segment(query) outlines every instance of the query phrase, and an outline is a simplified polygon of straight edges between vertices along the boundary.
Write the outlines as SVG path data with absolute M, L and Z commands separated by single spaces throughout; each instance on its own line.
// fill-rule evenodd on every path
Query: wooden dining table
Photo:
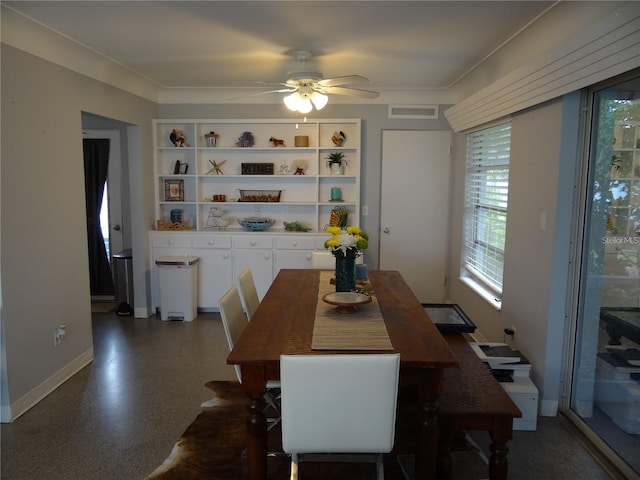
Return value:
M 267 421 L 264 412 L 265 407 L 264 394 L 267 380 L 279 380 L 280 355 L 367 353 L 400 353 L 400 383 L 417 383 L 419 393 L 418 418 L 419 426 L 416 441 L 416 479 L 435 479 L 438 450 L 438 432 L 437 401 L 443 387 L 443 368 L 457 366 L 456 357 L 398 271 L 368 271 L 375 307 L 363 306 L 360 313 L 344 314 L 345 323 L 357 320 L 359 315 L 374 308 L 378 308 L 388 335 L 389 347 L 356 343 L 354 347 L 342 345 L 336 349 L 314 346 L 314 328 L 317 322 L 317 313 L 324 304 L 319 293 L 328 287 L 326 279 L 329 272 L 319 270 L 283 269 L 278 274 L 227 359 L 227 363 L 241 366 L 242 386 L 247 395 L 247 471 L 249 480 L 267 480 Z

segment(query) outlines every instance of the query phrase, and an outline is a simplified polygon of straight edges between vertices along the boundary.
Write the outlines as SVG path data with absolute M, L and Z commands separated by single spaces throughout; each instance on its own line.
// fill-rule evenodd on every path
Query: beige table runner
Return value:
M 358 311 L 350 314 L 337 313 L 334 305 L 328 304 L 321 300 L 325 294 L 335 291 L 335 286 L 330 284 L 333 272 L 323 270 L 320 274 L 320 282 L 313 334 L 312 350 L 393 350 L 377 301 L 376 296 L 372 296 L 372 302 L 358 307 Z

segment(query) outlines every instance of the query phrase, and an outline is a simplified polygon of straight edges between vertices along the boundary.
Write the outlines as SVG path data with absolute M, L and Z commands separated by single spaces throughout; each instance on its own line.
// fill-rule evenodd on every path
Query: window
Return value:
M 505 123 L 467 134 L 467 166 L 462 261 L 462 280 L 487 299 L 497 308 L 501 308 L 501 301 L 507 212 L 511 123 Z

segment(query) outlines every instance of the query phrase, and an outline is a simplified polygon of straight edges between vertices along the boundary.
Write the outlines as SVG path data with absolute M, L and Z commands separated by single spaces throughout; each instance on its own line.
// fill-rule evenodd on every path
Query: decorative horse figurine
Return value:
M 284 147 L 285 145 L 284 140 L 275 138 L 276 137 L 270 137 L 269 142 L 270 140 L 271 145 L 275 147 L 281 146 Z

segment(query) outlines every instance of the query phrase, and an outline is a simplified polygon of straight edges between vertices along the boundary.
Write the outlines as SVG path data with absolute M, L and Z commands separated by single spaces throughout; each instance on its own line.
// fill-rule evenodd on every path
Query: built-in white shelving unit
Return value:
M 332 209 L 341 205 L 349 210 L 349 224 L 358 224 L 360 211 L 361 123 L 359 119 L 319 120 L 304 122 L 289 120 L 207 120 L 159 119 L 153 121 L 156 219 L 170 223 L 172 211 L 181 211 L 182 221 L 192 229 L 177 231 L 150 231 L 152 300 L 154 307 L 159 307 L 159 297 L 156 260 L 168 256 L 198 256 L 198 309 L 217 309 L 219 300 L 245 267 L 250 266 L 260 298 L 264 295 L 280 268 L 311 268 L 312 251 L 323 250 L 327 235 L 323 228 L 329 223 Z M 240 189 L 256 191 L 281 191 L 280 202 L 239 202 Z M 254 216 L 274 218 L 277 222 L 265 232 L 245 231 L 236 220 Z M 347 163 L 344 174 L 331 174 L 324 157 L 333 152 L 343 152 Z M 242 164 L 273 164 L 273 175 L 242 174 Z M 212 207 L 218 209 L 229 222 L 228 227 L 208 226 Z M 301 222 L 312 229 L 307 232 L 285 231 L 284 222 Z M 185 146 L 175 147 L 169 138 L 173 130 L 184 131 Z M 253 134 L 254 144 L 250 147 L 240 147 L 235 144 L 245 131 Z M 342 146 L 336 146 L 331 139 L 335 132 L 342 132 L 346 138 Z M 331 190 L 335 186 L 342 192 L 342 202 L 331 201 Z M 308 146 L 296 147 L 295 137 L 308 136 Z M 295 163 L 306 163 L 303 175 L 295 175 Z M 205 134 L 217 134 L 215 147 L 209 145 Z M 271 138 L 282 140 L 285 146 L 273 146 Z M 223 173 L 216 173 L 213 162 L 217 164 Z M 227 201 L 216 201 L 222 194 Z
M 331 210 L 339 204 L 349 209 L 349 216 L 353 223 L 358 223 L 360 202 L 361 124 L 359 119 L 332 119 L 303 122 L 292 120 L 204 120 L 163 119 L 153 121 L 156 193 L 156 218 L 169 222 L 172 210 L 182 210 L 182 221 L 197 231 L 206 231 L 211 207 L 219 208 L 230 222 L 227 231 L 238 231 L 242 229 L 237 222 L 238 218 L 257 216 L 274 218 L 277 222 L 269 231 L 284 230 L 284 222 L 302 221 L 313 230 L 320 231 L 328 224 Z M 255 191 L 281 191 L 279 202 L 240 202 L 240 189 Z M 329 153 L 343 151 L 347 165 L 343 175 L 332 174 L 326 165 L 326 157 Z M 242 163 L 273 165 L 273 175 L 242 174 Z M 175 147 L 169 138 L 173 130 L 184 131 L 186 147 Z M 244 132 L 250 132 L 255 140 L 252 147 L 242 147 L 235 145 Z M 343 132 L 346 138 L 342 146 L 336 146 L 332 141 L 333 132 Z M 331 190 L 334 186 L 341 189 L 342 202 L 331 201 Z M 295 147 L 296 136 L 308 136 L 308 147 Z M 216 134 L 216 147 L 209 146 L 205 136 L 211 132 Z M 294 166 L 300 163 L 307 164 L 303 175 L 296 175 Z M 226 202 L 213 202 L 214 196 L 225 195 Z M 273 146 L 272 138 L 284 141 L 284 146 Z M 213 162 L 220 167 L 221 172 L 216 172 Z M 176 161 L 180 167 L 176 174 Z

